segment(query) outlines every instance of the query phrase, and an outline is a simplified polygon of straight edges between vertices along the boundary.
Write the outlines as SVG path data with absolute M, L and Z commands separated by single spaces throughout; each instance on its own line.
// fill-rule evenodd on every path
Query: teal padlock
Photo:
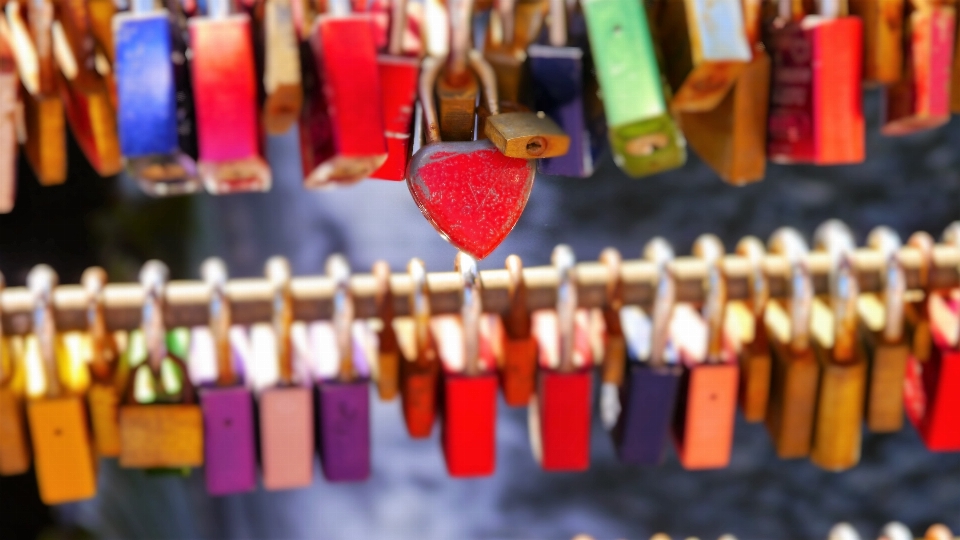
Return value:
M 619 167 L 633 177 L 645 176 L 680 167 L 686 161 L 686 142 L 667 106 L 664 84 L 659 68 L 647 18 L 641 2 L 633 0 L 583 0 L 582 5 L 608 126 L 608 134 L 615 161 Z

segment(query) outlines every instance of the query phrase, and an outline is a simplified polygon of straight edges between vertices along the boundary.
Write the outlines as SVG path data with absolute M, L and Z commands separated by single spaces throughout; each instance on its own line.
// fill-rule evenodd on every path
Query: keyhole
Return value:
M 616 25 L 613 29 L 613 34 L 618 36 L 621 33 L 622 29 L 620 25 Z
M 224 420 L 224 426 L 228 428 L 232 426 L 232 419 L 228 418 Z
M 526 146 L 526 152 L 531 156 L 535 157 L 543 154 L 546 149 L 546 141 L 542 136 L 531 137 Z
M 624 149 L 628 155 L 637 156 L 648 156 L 652 154 L 656 151 L 667 146 L 669 141 L 666 135 L 661 133 L 656 133 L 648 135 L 642 136 L 633 139 L 627 142 Z
M 54 431 L 54 436 L 58 437 L 62 435 L 62 431 L 60 428 L 56 428 Z
M 716 401 L 717 399 L 717 394 L 713 393 L 709 396 L 710 401 Z

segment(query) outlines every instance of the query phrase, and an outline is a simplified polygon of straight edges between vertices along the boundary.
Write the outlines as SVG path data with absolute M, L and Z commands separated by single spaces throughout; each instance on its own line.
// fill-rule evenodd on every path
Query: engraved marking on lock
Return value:
M 541 136 L 535 136 L 528 140 L 526 147 L 527 154 L 534 157 L 542 155 L 547 150 L 547 142 L 545 138 Z
M 627 142 L 624 148 L 625 152 L 629 155 L 636 156 L 647 156 L 651 155 L 658 150 L 664 148 L 669 145 L 669 140 L 666 134 L 660 133 L 655 133 L 635 138 Z

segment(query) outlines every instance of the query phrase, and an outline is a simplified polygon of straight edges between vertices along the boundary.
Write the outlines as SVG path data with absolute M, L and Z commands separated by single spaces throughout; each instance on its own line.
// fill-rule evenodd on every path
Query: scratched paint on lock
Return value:
M 464 143 L 435 143 L 421 149 L 411 160 L 408 171 L 408 186 L 420 210 L 437 231 L 456 247 L 479 259 L 486 257 L 503 241 L 517 223 L 530 195 L 535 175 L 535 162 L 503 155 L 487 140 Z

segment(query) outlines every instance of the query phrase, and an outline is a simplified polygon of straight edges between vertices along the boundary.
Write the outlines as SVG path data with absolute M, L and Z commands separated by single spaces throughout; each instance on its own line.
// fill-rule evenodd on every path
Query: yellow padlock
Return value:
M 24 411 L 24 368 L 22 339 L 0 336 L 0 476 L 23 474 L 31 467 L 30 451 Z
M 120 443 L 118 410 L 123 379 L 118 370 L 119 356 L 114 338 L 107 329 L 104 312 L 103 293 L 106 283 L 106 273 L 102 268 L 94 267 L 84 271 L 81 281 L 88 294 L 88 329 L 87 344 L 91 384 L 87 394 L 96 452 L 101 457 L 117 457 L 120 453 Z

